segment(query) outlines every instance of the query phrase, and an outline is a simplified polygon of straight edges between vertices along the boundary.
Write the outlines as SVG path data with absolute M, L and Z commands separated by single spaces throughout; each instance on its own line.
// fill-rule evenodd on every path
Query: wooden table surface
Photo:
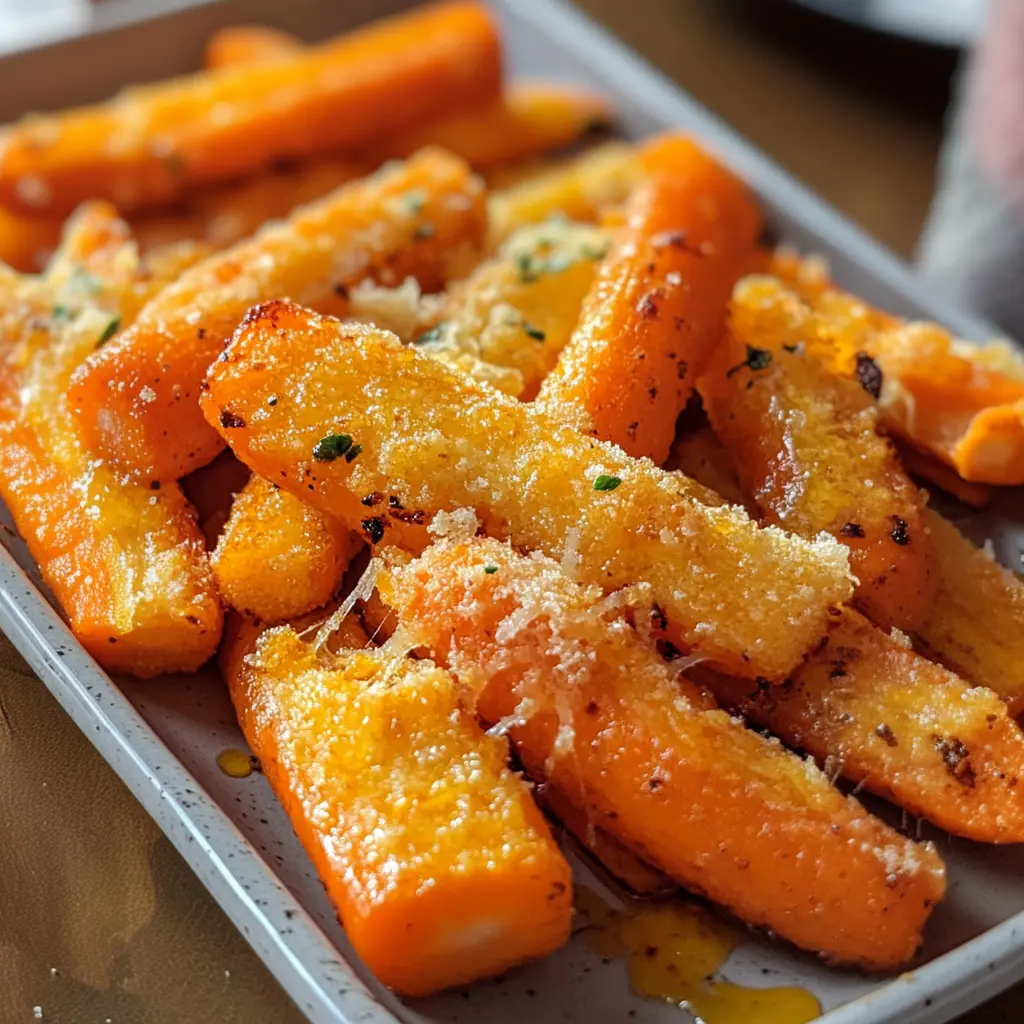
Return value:
M 0 1021 L 44 1021 L 65 1024 L 161 1024 L 217 1021 L 221 1024 L 300 1024 L 300 1016 L 170 845 L 32 675 L 0 638 L 0 757 L 5 782 L 0 788 L 0 876 L 4 881 L 0 910 Z M 760 0 L 743 3 L 714 0 L 581 0 L 582 6 L 825 197 L 895 249 L 910 254 L 928 205 L 952 58 L 872 46 L 869 71 L 863 38 L 824 31 L 821 24 L 780 20 L 777 5 Z M 962 1024 L 1018 1021 L 1024 993 L 1010 994 L 967 1017 Z

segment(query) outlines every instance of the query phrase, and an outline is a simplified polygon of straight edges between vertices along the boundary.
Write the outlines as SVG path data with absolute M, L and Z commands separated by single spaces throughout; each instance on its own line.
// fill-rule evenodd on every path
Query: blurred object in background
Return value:
M 919 250 L 919 269 L 927 281 L 943 293 L 989 318 L 1016 340 L 1024 342 L 1024 290 L 1020 284 L 1024 267 L 1024 0 L 992 0 L 983 34 L 961 76 L 949 132 L 943 147 L 938 188 Z
M 868 29 L 925 43 L 956 48 L 970 45 L 978 35 L 984 19 L 986 0 L 791 0 L 806 7 Z
M 56 40 L 86 29 L 91 23 L 91 0 L 0 0 L 0 54 Z

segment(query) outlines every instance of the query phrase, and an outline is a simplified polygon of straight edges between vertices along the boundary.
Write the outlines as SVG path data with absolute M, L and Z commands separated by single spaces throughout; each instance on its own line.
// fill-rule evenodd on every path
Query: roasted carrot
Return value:
M 878 434 L 877 408 L 857 382 L 833 375 L 800 346 L 812 327 L 802 321 L 797 310 L 783 328 L 776 305 L 788 303 L 789 296 L 775 279 L 749 277 L 738 283 L 730 307 L 730 328 L 698 385 L 711 424 L 731 456 L 745 492 L 753 498 L 766 520 L 810 539 L 824 530 L 849 547 L 852 571 L 859 581 L 853 603 L 883 628 L 911 629 L 926 615 L 937 584 L 934 550 L 923 522 L 923 497 L 904 471 L 890 441 Z
M 455 681 L 431 662 L 406 659 L 401 651 L 365 649 L 320 656 L 289 627 L 275 627 L 251 641 L 252 627 L 243 627 L 225 651 L 225 673 L 243 731 L 314 864 L 359 956 L 382 982 L 407 995 L 422 995 L 487 976 L 557 948 L 568 938 L 572 913 L 571 874 L 525 784 L 506 767 L 506 741 L 487 736 L 459 706 Z
M 756 505 L 743 490 L 729 452 L 724 448 L 711 426 L 705 425 L 694 430 L 683 433 L 675 441 L 665 465 L 666 469 L 679 472 L 710 489 L 728 503 L 745 507 L 750 514 L 756 515 Z
M 598 588 L 575 585 L 552 559 L 517 554 L 509 545 L 483 538 L 437 544 L 411 564 L 383 570 L 377 580 L 383 599 L 397 610 L 403 642 L 424 644 L 455 676 L 483 722 L 505 724 L 528 773 L 575 800 L 583 800 L 590 818 L 671 876 L 741 916 L 831 960 L 882 969 L 900 965 L 916 951 L 924 921 L 943 892 L 943 867 L 933 847 L 914 844 L 869 816 L 857 803 L 836 793 L 822 773 L 720 710 L 706 707 L 705 697 L 660 658 L 631 627 L 629 592 L 607 599 Z M 650 615 L 649 593 L 632 595 Z
M 426 150 L 404 164 L 389 166 L 372 177 L 343 187 L 323 199 L 296 211 L 286 223 L 269 226 L 254 238 L 202 262 L 156 297 L 116 342 L 95 353 L 76 374 L 68 396 L 88 444 L 117 467 L 162 482 L 180 477 L 213 458 L 223 444 L 205 422 L 195 402 L 203 376 L 251 304 L 263 298 L 289 295 L 330 311 L 345 312 L 348 288 L 367 276 L 393 285 L 412 275 L 427 289 L 438 288 L 483 235 L 485 217 L 481 184 L 462 161 L 436 150 Z
M 67 615 L 74 634 L 107 670 L 147 676 L 198 668 L 215 651 L 223 620 L 195 516 L 175 483 L 154 490 L 148 483 L 133 484 L 100 463 L 80 445 L 63 398 L 68 377 L 79 360 L 116 328 L 117 317 L 132 307 L 135 286 L 154 285 L 151 268 L 138 265 L 124 226 L 109 209 L 92 206 L 71 222 L 65 242 L 48 275 L 52 306 L 46 320 L 32 330 L 33 343 L 46 334 L 46 344 L 19 344 L 18 351 L 0 362 L 0 491 L 44 578 Z
M 571 143 L 589 131 L 610 124 L 610 111 L 607 101 L 597 93 L 575 87 L 524 81 L 512 83 L 503 95 L 485 104 L 417 124 L 393 135 L 376 154 L 377 158 L 403 157 L 426 145 L 437 145 L 464 158 L 475 168 L 482 170 L 533 156 Z
M 278 623 L 321 608 L 338 591 L 352 555 L 360 542 L 343 523 L 328 516 L 261 477 L 253 476 L 236 498 L 210 561 L 221 595 L 230 606 L 265 623 Z
M 300 40 L 288 33 L 265 25 L 254 24 L 230 26 L 220 29 L 211 36 L 204 51 L 203 64 L 208 69 L 264 64 L 291 57 L 302 51 L 303 45 Z
M 626 226 L 601 265 L 583 306 L 580 323 L 539 393 L 537 402 L 554 418 L 579 425 L 583 431 L 616 444 L 635 457 L 645 456 L 660 464 L 667 458 L 675 432 L 675 423 L 713 347 L 722 334 L 727 304 L 733 283 L 754 249 L 761 217 L 744 185 L 687 138 L 669 135 L 647 145 L 640 155 L 648 180 L 628 204 Z
M 63 224 L 63 219 L 59 217 L 31 217 L 17 214 L 0 206 L 0 261 L 20 272 L 35 273 L 41 271 L 60 241 Z
M 675 642 L 743 675 L 782 678 L 825 633 L 830 610 L 851 594 L 845 549 L 829 537 L 807 542 L 772 529 L 759 529 L 740 508 L 707 508 L 686 480 L 550 420 L 532 408 L 475 382 L 375 329 L 334 321 L 284 301 L 253 308 L 220 360 L 211 366 L 201 404 L 207 417 L 242 460 L 263 475 L 329 513 L 361 525 L 369 540 L 422 544 L 422 525 L 437 513 L 472 507 L 492 534 L 576 563 L 581 579 L 610 589 L 643 581 L 666 612 Z
M 978 686 L 989 687 L 1006 702 L 1012 716 L 1024 713 L 1024 583 L 1021 578 L 996 562 L 992 556 L 972 543 L 937 513 L 929 511 L 925 521 L 936 549 L 940 579 L 939 587 L 929 613 L 914 633 L 915 642 L 921 651 Z
M 502 190 L 494 192 L 489 199 L 490 245 L 495 248 L 520 226 L 544 222 L 557 213 L 576 221 L 595 221 L 605 207 L 623 202 L 642 179 L 642 170 L 634 147 L 622 142 L 608 142 Z
M 595 226 L 554 219 L 542 225 L 525 227 L 510 237 L 494 257 L 480 264 L 465 280 L 452 286 L 442 314 L 443 320 L 416 340 L 419 349 L 511 395 L 527 400 L 533 398 L 541 381 L 553 366 L 576 325 L 584 296 L 593 281 L 596 267 L 611 243 L 608 234 Z
M 698 668 L 695 673 L 727 705 L 769 729 L 784 741 L 809 753 L 837 772 L 956 835 L 991 843 L 1024 842 L 1024 809 L 1017 786 L 1024 777 L 1024 736 L 994 691 L 973 686 L 885 634 L 851 609 L 830 630 L 828 642 L 781 686 L 754 685 L 742 680 L 716 678 Z
M 276 159 L 309 157 L 333 150 L 352 150 L 423 119 L 498 95 L 501 57 L 496 23 L 483 5 L 456 0 L 383 20 L 331 42 L 266 65 L 231 67 L 133 89 L 103 104 L 24 120 L 10 129 L 0 156 L 0 203 L 23 212 L 66 212 L 88 197 L 108 198 L 125 210 L 178 199 L 190 187 L 256 171 Z

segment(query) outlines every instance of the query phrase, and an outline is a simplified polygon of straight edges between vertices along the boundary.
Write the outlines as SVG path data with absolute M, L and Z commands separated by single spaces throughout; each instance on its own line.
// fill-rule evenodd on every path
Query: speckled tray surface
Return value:
M 602 961 L 579 936 L 546 961 L 510 973 L 499 981 L 413 1003 L 403 1003 L 381 987 L 356 960 L 303 851 L 262 776 L 232 780 L 215 766 L 217 752 L 243 743 L 224 690 L 214 673 L 115 684 L 80 648 L 50 604 L 22 542 L 7 528 L 0 554 L 0 625 L 84 732 L 146 807 L 296 1002 L 313 1022 L 404 1022 L 623 1021 L 659 1024 L 686 1019 L 678 1008 L 633 997 L 629 992 L 622 960 Z M 995 332 L 930 296 L 903 266 L 581 15 L 554 0 L 495 0 L 504 24 L 511 70 L 599 86 L 615 101 L 625 133 L 639 137 L 671 125 L 692 129 L 757 189 L 779 239 L 827 255 L 840 284 L 893 312 L 943 321 L 966 338 L 986 338 Z M 950 869 L 950 895 L 932 918 L 918 967 L 896 977 L 880 978 L 831 970 L 782 944 L 754 937 L 734 951 L 723 972 L 729 979 L 755 986 L 799 985 L 818 996 L 830 1024 L 943 1022 L 1024 977 L 1024 851 L 987 848 L 933 834 Z M 263 21 L 314 39 L 412 4 L 405 0 L 198 0 L 153 7 L 140 22 L 137 7 L 111 0 L 97 7 L 97 29 L 84 37 L 0 60 L 0 121 L 24 112 L 102 98 L 126 82 L 159 78 L 197 66 L 203 42 L 214 29 L 228 23 Z M 1009 508 L 1023 504 L 1017 495 L 998 509 L 966 524 L 977 538 L 992 537 L 1002 560 L 1019 569 L 1023 531 L 1011 522 Z M 897 823 L 900 814 L 877 801 L 871 807 Z

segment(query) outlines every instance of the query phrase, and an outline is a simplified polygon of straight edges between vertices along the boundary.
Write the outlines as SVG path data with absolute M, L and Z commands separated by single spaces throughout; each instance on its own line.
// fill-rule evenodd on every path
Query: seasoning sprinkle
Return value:
M 746 357 L 744 361 L 729 369 L 726 374 L 727 377 L 732 377 L 744 368 L 748 368 L 752 371 L 760 371 L 768 368 L 772 361 L 772 356 L 770 351 L 746 345 Z
M 614 491 L 623 481 L 616 476 L 611 475 L 601 474 L 594 481 L 593 486 L 593 490 L 601 492 Z
M 522 324 L 522 329 L 527 336 L 539 342 L 543 342 L 546 338 L 546 332 L 535 327 L 527 321 L 523 319 Z
M 314 459 L 319 462 L 331 462 L 344 455 L 352 448 L 353 442 L 351 436 L 344 434 L 332 434 L 324 437 L 314 446 L 312 454 Z
M 436 233 L 436 229 L 434 225 L 430 223 L 425 223 L 416 227 L 413 233 L 414 240 L 425 240 L 431 238 Z
M 484 573 L 489 575 L 497 573 L 499 567 L 495 565 L 485 565 L 484 568 Z
M 110 340 L 119 329 L 121 324 L 121 318 L 117 317 L 113 317 L 105 328 L 98 341 L 96 347 L 98 348 Z

